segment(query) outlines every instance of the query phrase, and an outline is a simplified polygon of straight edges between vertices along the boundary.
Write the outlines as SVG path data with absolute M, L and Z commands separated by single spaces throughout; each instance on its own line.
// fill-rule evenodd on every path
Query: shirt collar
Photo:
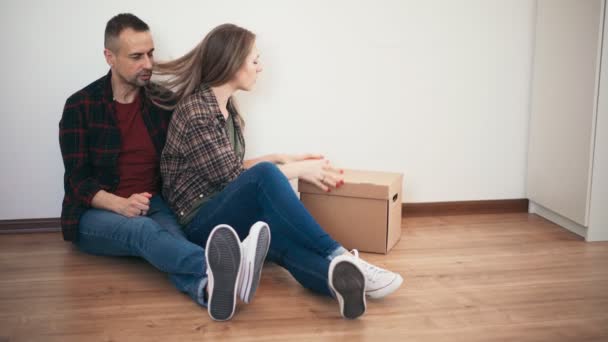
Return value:
M 112 72 L 113 71 L 109 70 L 105 78 L 103 87 L 103 98 L 109 103 L 113 103 L 114 99 L 111 81 L 112 76 Z M 147 99 L 146 94 L 145 87 L 139 87 L 138 95 L 140 98 L 141 103 L 143 104 L 145 103 Z
M 219 104 L 215 95 L 211 88 L 207 85 L 201 84 L 200 88 L 199 88 L 204 101 L 208 104 L 210 109 L 221 123 L 225 123 L 226 121 L 220 109 Z M 232 96 L 228 101 L 228 110 L 231 116 L 234 114 L 234 108 L 232 105 Z

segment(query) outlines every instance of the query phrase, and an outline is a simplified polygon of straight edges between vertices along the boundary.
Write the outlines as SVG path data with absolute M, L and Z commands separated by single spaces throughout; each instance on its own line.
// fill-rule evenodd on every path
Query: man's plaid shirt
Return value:
M 117 162 L 121 148 L 120 130 L 117 125 L 116 112 L 111 85 L 111 72 L 69 97 L 66 102 L 59 126 L 59 140 L 65 169 L 64 178 L 64 188 L 65 194 L 62 206 L 61 223 L 64 240 L 73 241 L 77 239 L 79 222 L 82 214 L 91 207 L 91 201 L 95 194 L 102 189 L 113 193 L 120 181 L 117 168 Z M 154 105 L 146 95 L 146 91 L 142 87 L 140 95 L 142 100 L 142 116 L 155 148 L 159 156 L 162 152 L 171 115 L 171 111 L 164 110 Z M 148 87 L 149 91 L 166 91 L 152 84 Z

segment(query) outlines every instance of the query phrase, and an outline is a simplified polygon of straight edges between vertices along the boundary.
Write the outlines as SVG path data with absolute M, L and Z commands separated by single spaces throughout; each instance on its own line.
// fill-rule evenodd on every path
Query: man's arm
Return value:
M 87 132 L 87 128 L 85 120 L 81 102 L 72 95 L 66 102 L 61 120 L 59 124 L 59 140 L 65 171 L 64 177 L 65 191 L 69 191 L 74 194 L 75 198 L 85 206 L 91 206 L 92 199 L 96 193 L 103 189 L 98 181 L 91 176 L 91 165 L 89 161 Z
M 59 140 L 65 169 L 65 179 L 66 191 L 71 191 L 84 206 L 107 210 L 129 217 L 145 214 L 148 210 L 150 194 L 146 193 L 131 195 L 128 199 L 107 192 L 92 175 L 92 167 L 89 159 L 87 133 L 87 127 L 81 107 L 81 103 L 71 97 L 66 103 L 60 124 Z

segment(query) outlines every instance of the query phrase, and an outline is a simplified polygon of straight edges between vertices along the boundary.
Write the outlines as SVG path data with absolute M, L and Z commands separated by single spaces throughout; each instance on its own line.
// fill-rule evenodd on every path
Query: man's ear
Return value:
M 110 50 L 106 48 L 104 48 L 104 56 L 108 65 L 111 67 L 113 67 L 115 63 L 115 57 L 114 53 Z

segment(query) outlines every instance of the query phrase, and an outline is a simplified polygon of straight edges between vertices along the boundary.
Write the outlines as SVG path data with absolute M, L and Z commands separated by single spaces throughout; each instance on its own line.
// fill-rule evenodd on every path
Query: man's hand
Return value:
M 127 217 L 144 216 L 146 215 L 149 209 L 151 194 L 144 192 L 146 193 L 133 194 L 128 198 L 124 198 L 120 197 L 121 199 L 118 203 L 116 210 L 117 213 Z
M 91 205 L 95 208 L 111 211 L 124 216 L 129 217 L 143 216 L 146 215 L 149 209 L 151 194 L 146 192 L 134 194 L 127 198 L 122 197 L 109 193 L 104 190 L 101 190 L 96 193 L 91 202 Z

